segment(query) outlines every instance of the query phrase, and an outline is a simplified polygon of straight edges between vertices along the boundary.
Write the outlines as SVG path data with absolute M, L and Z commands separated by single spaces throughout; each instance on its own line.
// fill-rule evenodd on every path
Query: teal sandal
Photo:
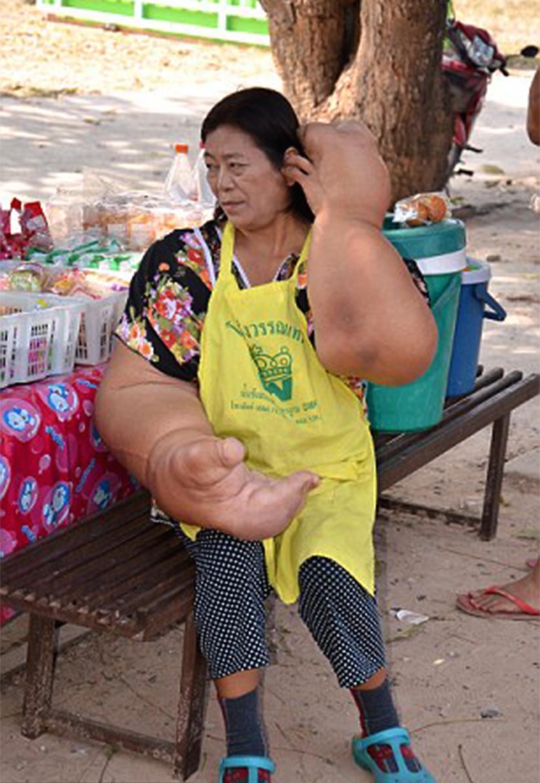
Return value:
M 248 771 L 247 783 L 258 783 L 259 771 L 263 770 L 272 774 L 275 770 L 275 764 L 269 758 L 261 756 L 228 756 L 220 761 L 218 783 L 223 783 L 226 770 L 237 768 L 246 768 Z
M 398 727 L 376 733 L 363 738 L 352 738 L 352 754 L 357 765 L 366 770 L 371 771 L 374 776 L 375 783 L 436 783 L 434 778 L 418 760 L 419 770 L 411 771 L 407 766 L 404 756 L 403 747 L 410 748 L 410 735 L 405 729 Z M 380 751 L 371 754 L 367 751 L 374 746 L 380 746 Z

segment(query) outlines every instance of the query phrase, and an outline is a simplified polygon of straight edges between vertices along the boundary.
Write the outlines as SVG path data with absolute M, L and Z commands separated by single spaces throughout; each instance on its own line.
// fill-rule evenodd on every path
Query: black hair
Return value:
M 294 147 L 304 155 L 297 133 L 299 121 L 293 108 L 287 99 L 280 93 L 269 88 L 254 87 L 237 91 L 224 97 L 209 111 L 201 126 L 201 139 L 204 144 L 208 135 L 222 126 L 226 125 L 234 127 L 249 135 L 257 147 L 263 152 L 277 169 L 282 169 L 285 151 L 290 147 Z M 291 187 L 291 210 L 298 218 L 311 223 L 315 219 L 309 206 L 302 188 L 297 183 Z

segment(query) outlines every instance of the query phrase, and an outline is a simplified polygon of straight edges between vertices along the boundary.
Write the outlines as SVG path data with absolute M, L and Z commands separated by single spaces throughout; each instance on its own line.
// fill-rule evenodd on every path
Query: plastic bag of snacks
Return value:
M 120 273 L 98 271 L 90 269 L 49 267 L 46 272 L 43 291 L 63 296 L 92 299 L 103 299 L 114 293 L 126 292 L 130 283 Z
M 444 194 L 438 193 L 421 193 L 398 201 L 395 205 L 393 218 L 396 223 L 403 223 L 408 226 L 417 226 L 428 225 L 432 223 L 439 222 L 451 216 L 450 204 Z
M 13 198 L 8 209 L 0 209 L 0 260 L 15 258 L 23 258 L 28 249 L 32 247 L 47 251 L 52 249 L 53 243 L 46 217 L 39 201 L 30 202 L 23 204 L 18 198 Z
M 124 189 L 89 170 L 85 170 L 80 188 L 61 189 L 44 205 L 56 245 L 65 244 L 70 237 L 77 237 L 80 244 L 91 239 L 101 243 L 116 240 L 125 251 L 144 251 L 155 241 L 176 228 L 197 226 L 212 217 L 212 208 L 194 201 L 175 202 L 165 195 L 152 195 L 141 191 Z
M 16 291 L 30 293 L 48 293 L 64 296 L 92 299 L 101 299 L 115 293 L 128 291 L 129 283 L 129 275 L 120 272 L 47 265 L 42 264 L 36 261 L 18 261 L 14 260 L 5 262 L 0 265 L 0 291 Z
M 39 293 L 43 291 L 44 273 L 41 264 L 29 263 L 19 260 L 8 260 L 0 263 L 0 292 L 11 291 L 17 291 L 29 293 Z
M 132 274 L 138 267 L 142 257 L 141 252 L 123 250 L 121 245 L 117 240 L 110 239 L 106 240 L 93 240 L 78 244 L 74 241 L 68 241 L 65 246 L 57 248 L 48 254 L 33 250 L 26 254 L 26 259 L 50 265 L 58 265 L 67 267 L 91 268 L 106 271 L 120 271 Z

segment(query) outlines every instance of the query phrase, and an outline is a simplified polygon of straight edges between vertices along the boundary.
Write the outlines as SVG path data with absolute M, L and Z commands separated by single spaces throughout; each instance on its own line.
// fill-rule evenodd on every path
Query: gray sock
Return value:
M 232 756 L 238 755 L 261 756 L 267 756 L 267 745 L 264 727 L 260 707 L 259 690 L 256 689 L 240 697 L 228 699 L 219 699 L 224 718 L 226 731 L 227 755 Z
M 359 710 L 362 730 L 364 735 L 371 735 L 392 728 L 399 727 L 399 720 L 387 679 L 381 685 L 373 689 L 367 690 L 350 689 Z

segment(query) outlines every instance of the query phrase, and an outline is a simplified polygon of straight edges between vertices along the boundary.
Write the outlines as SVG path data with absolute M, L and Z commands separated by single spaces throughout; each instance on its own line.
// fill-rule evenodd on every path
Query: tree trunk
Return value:
M 302 120 L 361 118 L 377 137 L 381 153 L 390 170 L 394 200 L 417 192 L 441 189 L 445 185 L 446 162 L 451 140 L 453 123 L 441 70 L 442 47 L 446 14 L 446 0 L 400 0 L 399 4 L 384 0 L 283 0 L 263 0 L 262 4 L 267 12 L 273 55 L 286 92 Z

